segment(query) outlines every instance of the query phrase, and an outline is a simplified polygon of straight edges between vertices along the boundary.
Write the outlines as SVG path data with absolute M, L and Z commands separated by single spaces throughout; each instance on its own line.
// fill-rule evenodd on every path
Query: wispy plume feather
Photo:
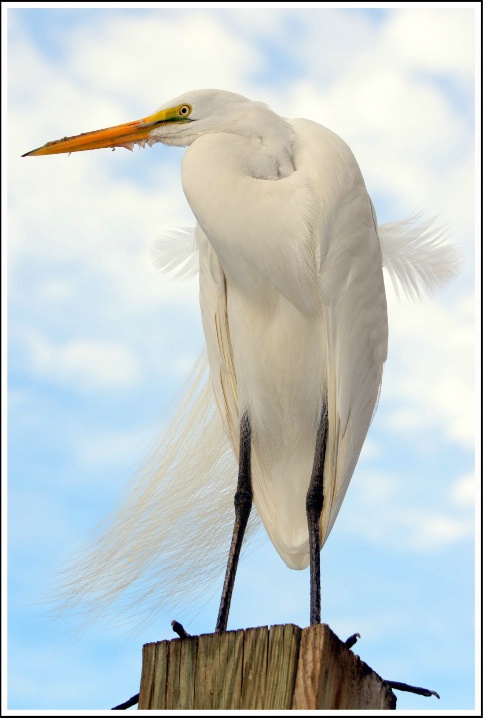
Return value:
M 129 485 L 118 505 L 99 528 L 98 534 L 61 576 L 54 614 L 67 614 L 82 625 L 97 618 L 114 603 L 123 621 L 142 621 L 154 613 L 181 617 L 189 605 L 190 614 L 220 589 L 234 521 L 233 498 L 237 475 L 236 460 L 225 436 L 209 382 L 206 357 L 202 354 L 180 393 L 180 400 L 176 414 Z M 247 538 L 253 537 L 260 524 L 256 512 L 249 522 Z
M 195 237 L 195 232 L 194 228 L 182 227 L 177 227 L 164 230 L 155 240 L 152 247 L 151 254 L 154 265 L 160 272 L 168 274 L 173 278 L 180 279 L 188 279 L 196 275 L 199 270 L 198 250 Z
M 384 267 L 392 281 L 397 297 L 403 291 L 407 297 L 415 301 L 445 285 L 459 273 L 463 263 L 457 248 L 448 242 L 448 230 L 444 227 L 436 226 L 433 218 L 421 222 L 421 212 L 411 216 L 406 220 L 379 225 L 377 229 L 382 251 Z

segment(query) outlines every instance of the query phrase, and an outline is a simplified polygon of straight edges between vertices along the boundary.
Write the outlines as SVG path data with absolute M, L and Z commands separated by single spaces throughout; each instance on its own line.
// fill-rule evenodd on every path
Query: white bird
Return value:
M 209 578 L 214 565 L 217 569 L 226 522 L 233 520 L 227 502 L 236 485 L 217 417 L 210 413 L 213 395 L 226 436 L 239 465 L 235 527 L 216 631 L 225 630 L 240 546 L 253 499 L 270 539 L 287 566 L 296 570 L 311 566 L 311 623 L 320 622 L 320 549 L 331 531 L 355 468 L 377 404 L 388 343 L 384 264 L 393 282 L 414 297 L 443 283 L 458 271 L 457 254 L 431 222 L 418 225 L 414 218 L 380 227 L 356 159 L 346 143 L 332 131 L 307 119 L 289 120 L 277 115 L 266 105 L 229 92 L 199 89 L 177 97 L 143 120 L 49 143 L 28 155 L 39 155 L 158 142 L 187 147 L 182 166 L 183 189 L 197 222 L 194 241 L 199 253 L 200 302 L 209 364 L 209 383 L 203 388 L 203 368 L 198 368 L 190 394 L 103 534 L 68 575 L 67 584 L 73 603 L 113 601 L 127 586 L 138 583 L 138 598 L 153 602 L 160 596 L 180 597 L 186 578 L 203 590 L 200 569 Z M 165 269 L 177 268 L 189 257 L 182 242 L 178 255 L 172 244 L 184 237 L 181 231 L 173 235 L 158 260 Z

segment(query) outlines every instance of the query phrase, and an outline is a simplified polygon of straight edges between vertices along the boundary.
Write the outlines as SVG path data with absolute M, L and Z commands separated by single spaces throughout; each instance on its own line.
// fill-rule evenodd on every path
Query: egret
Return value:
M 295 570 L 310 567 L 310 624 L 320 623 L 320 551 L 334 524 L 352 476 L 377 405 L 388 344 L 388 325 L 383 266 L 395 284 L 414 297 L 449 280 L 458 270 L 457 254 L 431 222 L 418 223 L 415 218 L 380 226 L 358 164 L 348 145 L 331 130 L 307 119 L 285 119 L 264 104 L 227 91 L 198 90 L 181 95 L 144 119 L 48 143 L 27 155 L 34 156 L 158 143 L 186 147 L 182 165 L 182 186 L 197 223 L 193 237 L 199 262 L 200 303 L 209 367 L 208 389 L 199 391 L 201 368 L 188 404 L 184 405 L 151 461 L 89 556 L 79 563 L 70 581 L 73 594 L 91 593 L 95 600 L 112 600 L 131 583 L 143 580 L 143 571 L 150 572 L 153 586 L 140 592 L 150 598 L 165 580 L 168 568 L 180 572 L 179 561 L 203 562 L 217 541 L 218 510 L 226 510 L 226 487 L 235 486 L 235 477 L 228 476 L 219 439 L 205 440 L 219 420 L 208 417 L 211 394 L 238 466 L 234 525 L 216 631 L 226 630 L 236 568 L 253 500 L 271 541 L 287 566 Z M 188 539 L 197 545 L 188 547 L 182 516 L 191 516 Z M 160 263 L 170 269 L 178 262 L 172 253 Z M 166 525 L 172 534 L 167 546 Z M 170 239 L 181 241 L 182 231 Z

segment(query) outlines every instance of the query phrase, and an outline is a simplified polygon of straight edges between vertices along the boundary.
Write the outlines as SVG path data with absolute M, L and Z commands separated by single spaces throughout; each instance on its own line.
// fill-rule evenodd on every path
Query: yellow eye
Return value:
M 190 114 L 192 109 L 191 106 L 187 105 L 183 105 L 178 108 L 178 115 L 182 117 L 186 117 Z

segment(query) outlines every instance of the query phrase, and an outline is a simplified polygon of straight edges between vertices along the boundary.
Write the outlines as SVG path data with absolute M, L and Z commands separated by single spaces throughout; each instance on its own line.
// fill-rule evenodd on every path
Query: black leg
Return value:
M 235 520 L 231 546 L 228 558 L 227 567 L 216 627 L 216 632 L 222 632 L 226 631 L 231 600 L 237 567 L 244 535 L 251 509 L 253 496 L 251 478 L 251 429 L 249 417 L 245 414 L 241 421 L 240 435 L 239 470 L 237 489 L 234 500 L 235 508 Z
M 323 478 L 328 426 L 327 406 L 324 404 L 321 419 L 317 433 L 316 445 L 312 475 L 306 498 L 306 508 L 309 537 L 310 563 L 310 625 L 319 624 L 321 613 L 320 563 L 320 520 L 323 504 Z

